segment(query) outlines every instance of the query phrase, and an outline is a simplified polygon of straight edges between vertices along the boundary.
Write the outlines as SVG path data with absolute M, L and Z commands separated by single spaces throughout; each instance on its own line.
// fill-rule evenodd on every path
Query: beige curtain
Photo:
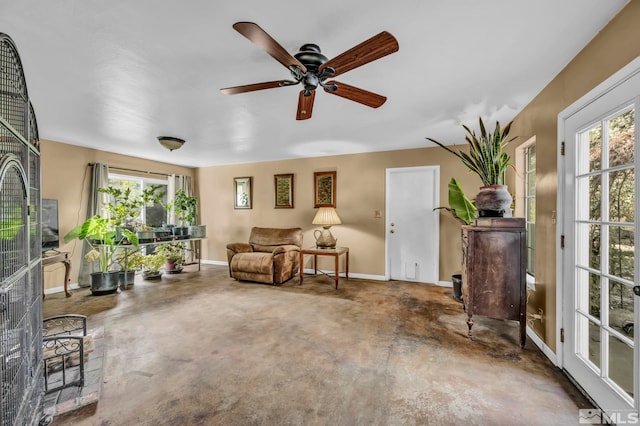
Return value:
M 193 196 L 194 193 L 191 176 L 171 175 L 168 179 L 169 182 L 168 187 L 168 202 L 175 200 L 175 195 L 177 191 L 182 190 L 189 196 Z M 190 242 L 187 244 L 186 263 L 192 263 L 197 261 L 196 255 L 196 242 Z M 172 209 L 169 213 L 169 223 L 177 224 L 177 221 L 175 213 Z
M 108 214 L 106 207 L 107 201 L 104 194 L 98 191 L 98 188 L 109 186 L 109 169 L 107 164 L 99 163 L 94 163 L 90 165 L 91 169 L 91 178 L 87 209 L 87 219 L 97 214 L 104 216 Z M 91 250 L 89 244 L 83 240 L 82 243 L 82 259 L 79 270 L 78 283 L 79 287 L 86 287 L 90 286 L 90 273 L 100 271 L 98 262 L 89 263 L 84 261 L 84 255 Z

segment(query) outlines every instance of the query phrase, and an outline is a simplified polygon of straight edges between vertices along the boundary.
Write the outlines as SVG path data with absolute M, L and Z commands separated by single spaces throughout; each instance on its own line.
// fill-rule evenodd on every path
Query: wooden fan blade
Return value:
M 387 99 L 386 97 L 372 92 L 342 83 L 334 81 L 330 81 L 325 84 L 330 85 L 335 84 L 338 88 L 334 92 L 325 89 L 325 92 L 345 98 L 362 104 L 373 108 L 377 108 L 384 104 Z
M 261 48 L 283 65 L 289 69 L 291 66 L 295 66 L 301 69 L 303 73 L 307 71 L 306 67 L 303 64 L 290 54 L 276 41 L 258 25 L 252 22 L 238 22 L 233 25 L 233 28 L 252 42 Z
M 219 90 L 224 94 L 230 95 L 266 89 L 282 87 L 288 85 L 296 84 L 296 81 L 284 80 L 280 80 L 276 81 L 266 82 L 233 87 L 223 88 Z
M 304 96 L 305 90 L 301 90 L 299 94 L 299 100 L 297 113 L 296 118 L 298 120 L 303 120 L 311 118 L 314 101 L 316 91 L 314 90 L 311 91 L 309 96 Z
M 319 67 L 319 72 L 328 67 L 334 68 L 335 72 L 334 76 L 344 73 L 395 52 L 399 50 L 399 46 L 397 41 L 394 36 L 384 31 L 339 55 L 331 59 Z

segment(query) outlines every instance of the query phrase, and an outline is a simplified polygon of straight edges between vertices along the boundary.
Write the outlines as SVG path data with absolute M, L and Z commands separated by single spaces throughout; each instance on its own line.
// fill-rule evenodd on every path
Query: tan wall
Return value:
M 460 179 L 466 191 L 474 194 L 481 183 L 473 176 L 468 174 L 459 161 L 438 148 L 419 149 L 289 160 L 202 168 L 198 170 L 197 177 L 201 190 L 199 194 L 201 203 L 202 222 L 207 225 L 208 238 L 203 245 L 203 259 L 226 261 L 226 246 L 228 242 L 247 241 L 251 226 L 280 227 L 301 227 L 304 231 L 304 244 L 311 247 L 314 243 L 313 231 L 319 227 L 311 224 L 315 211 L 313 204 L 313 173 L 319 171 L 337 171 L 336 208 L 344 224 L 332 227 L 332 232 L 338 240 L 338 244 L 350 247 L 350 273 L 385 276 L 385 184 L 387 168 L 434 165 L 441 165 L 441 178 L 440 193 L 441 205 L 447 205 L 447 184 L 452 175 Z M 460 225 L 445 211 L 441 216 L 440 249 L 440 279 L 450 281 L 451 274 L 459 271 L 461 262 Z M 274 174 L 294 173 L 295 209 L 277 209 L 273 208 L 274 188 Z M 253 176 L 253 210 L 233 210 L 233 177 Z M 374 218 L 374 210 L 382 211 L 382 218 Z M 321 267 L 329 268 L 330 264 L 324 263 Z M 460 132 L 462 140 L 464 132 L 462 127 Z
M 61 238 L 73 228 L 85 220 L 89 186 L 91 175 L 89 163 L 101 162 L 111 166 L 164 173 L 171 173 L 184 175 L 195 176 L 195 169 L 152 161 L 61 143 L 45 140 L 41 140 L 41 159 L 42 193 L 43 198 L 57 199 L 59 206 L 59 225 Z M 60 264 L 45 266 L 44 283 L 45 289 L 59 287 L 64 284 L 64 266 Z M 60 250 L 72 253 L 71 283 L 77 283 L 78 267 L 81 261 L 81 246 L 77 240 L 66 245 L 62 242 Z
M 632 0 L 549 84 L 515 119 L 512 134 L 519 135 L 518 143 L 524 142 L 532 136 L 536 136 L 537 164 L 537 178 L 536 197 L 537 201 L 536 232 L 536 291 L 531 294 L 528 304 L 528 312 L 535 312 L 543 308 L 545 319 L 544 323 L 535 322 L 534 328 L 537 333 L 551 349 L 555 351 L 556 333 L 556 228 L 553 217 L 557 207 L 557 157 L 558 153 L 557 118 L 559 113 L 628 63 L 640 54 L 640 1 Z M 511 146 L 512 153 L 518 144 Z
M 379 276 L 385 276 L 385 181 L 387 168 L 433 165 L 441 165 L 440 205 L 447 205 L 447 185 L 450 177 L 456 177 L 469 194 L 474 194 L 481 181 L 467 172 L 458 161 L 438 148 L 430 148 L 279 161 L 192 169 L 55 142 L 42 140 L 42 153 L 43 197 L 59 199 L 60 235 L 64 235 L 85 218 L 90 174 L 88 163 L 101 161 L 113 166 L 166 173 L 184 174 L 194 176 L 200 199 L 200 222 L 207 225 L 207 238 L 202 245 L 202 259 L 226 262 L 226 243 L 234 241 L 246 241 L 252 226 L 303 228 L 305 245 L 313 245 L 313 231 L 319 227 L 310 224 L 316 211 L 313 207 L 313 172 L 318 171 L 337 171 L 337 210 L 344 224 L 331 229 L 341 244 L 350 247 L 350 273 Z M 440 247 L 440 279 L 449 281 L 451 274 L 459 272 L 461 263 L 460 226 L 446 211 L 441 216 Z M 295 205 L 293 209 L 273 209 L 274 185 L 273 174 L 294 173 L 294 197 Z M 233 208 L 233 177 L 253 176 L 253 210 L 237 210 Z M 63 265 L 47 266 L 44 280 L 46 288 L 59 287 L 63 282 Z M 80 245 L 76 240 L 59 248 L 73 253 L 72 283 L 77 282 L 78 266 L 81 262 Z M 374 218 L 374 210 L 382 211 L 382 218 Z M 321 263 L 319 267 L 330 268 L 329 264 Z M 462 127 L 460 133 L 462 140 L 464 133 Z

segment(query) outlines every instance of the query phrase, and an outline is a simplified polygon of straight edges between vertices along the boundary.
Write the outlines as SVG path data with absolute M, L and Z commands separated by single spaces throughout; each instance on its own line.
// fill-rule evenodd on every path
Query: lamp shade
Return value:
M 158 136 L 157 138 L 160 144 L 171 151 L 181 148 L 185 142 L 185 140 L 176 137 L 166 136 Z
M 320 207 L 317 212 L 311 224 L 318 225 L 337 225 L 342 224 L 341 220 L 336 212 L 335 208 L 331 207 Z

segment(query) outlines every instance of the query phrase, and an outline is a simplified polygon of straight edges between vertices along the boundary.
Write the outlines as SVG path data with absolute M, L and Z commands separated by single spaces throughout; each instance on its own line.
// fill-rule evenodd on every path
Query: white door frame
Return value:
M 564 347 L 561 341 L 561 331 L 564 327 L 565 319 L 563 313 L 565 285 L 570 284 L 564 282 L 564 254 L 560 246 L 561 237 L 565 234 L 565 207 L 566 169 L 561 149 L 561 145 L 565 137 L 565 121 L 570 117 L 627 80 L 640 73 L 640 57 L 638 57 L 558 114 L 558 134 L 557 173 L 558 185 L 556 209 L 558 220 L 556 230 L 556 356 L 559 368 L 564 368 Z
M 420 166 L 410 167 L 386 168 L 385 209 L 385 280 L 390 280 L 390 259 L 389 255 L 390 249 L 390 244 L 388 236 L 390 229 L 390 224 L 389 213 L 390 215 L 389 196 L 390 189 L 389 180 L 390 174 L 394 172 L 405 171 L 434 171 L 433 193 L 434 205 L 439 205 L 440 199 L 440 165 L 432 166 Z M 434 284 L 439 284 L 439 222 L 437 222 L 438 231 L 434 237 L 435 250 L 436 254 L 435 274 L 436 278 Z M 434 211 L 434 215 L 437 215 L 437 220 L 439 220 L 439 213 Z

